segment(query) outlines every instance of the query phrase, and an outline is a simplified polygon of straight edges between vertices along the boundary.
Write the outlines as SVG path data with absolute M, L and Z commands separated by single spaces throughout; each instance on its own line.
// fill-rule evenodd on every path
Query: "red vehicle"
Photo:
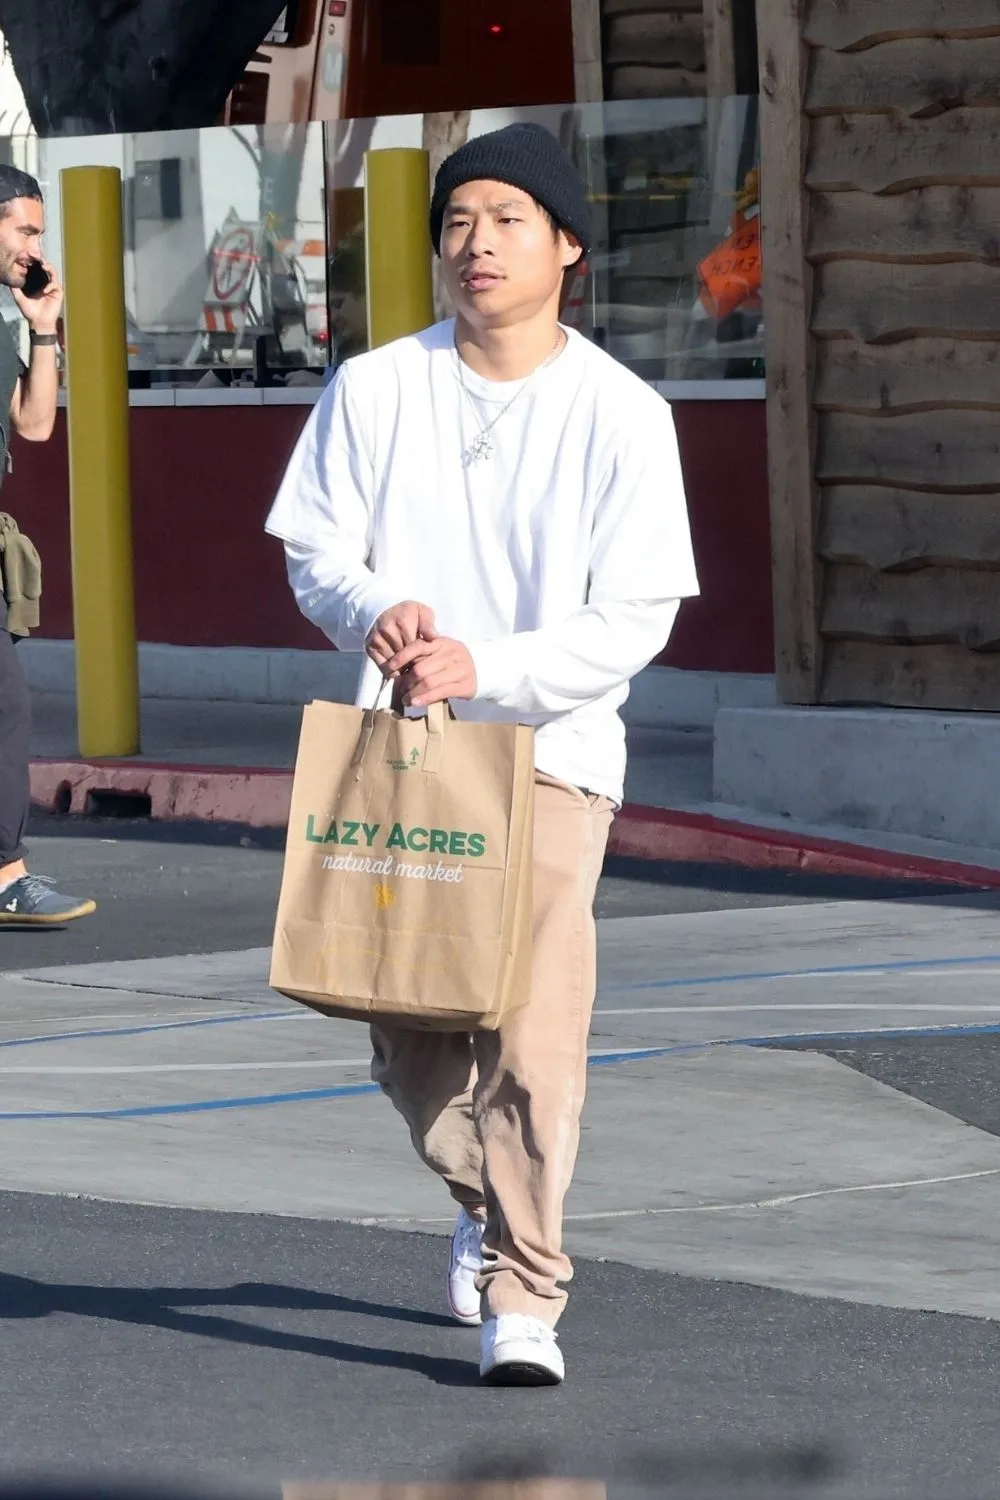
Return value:
M 225 122 L 232 125 L 328 120 L 476 108 L 572 102 L 574 94 L 571 0 L 418 0 L 290 0 L 263 45 L 254 56 L 228 101 Z

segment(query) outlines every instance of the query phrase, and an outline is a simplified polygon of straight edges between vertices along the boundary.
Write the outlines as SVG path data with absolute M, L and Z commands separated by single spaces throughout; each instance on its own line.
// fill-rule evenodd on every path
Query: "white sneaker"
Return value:
M 565 1364 L 554 1331 L 538 1319 L 521 1314 L 502 1314 L 488 1320 L 482 1327 L 480 1377 L 490 1384 L 513 1386 L 558 1385 L 564 1380 Z
M 476 1279 L 483 1266 L 482 1243 L 485 1225 L 474 1219 L 462 1208 L 459 1216 L 452 1243 L 448 1277 L 448 1300 L 451 1313 L 458 1323 L 468 1326 L 479 1326 L 482 1322 L 480 1293 L 476 1285 Z

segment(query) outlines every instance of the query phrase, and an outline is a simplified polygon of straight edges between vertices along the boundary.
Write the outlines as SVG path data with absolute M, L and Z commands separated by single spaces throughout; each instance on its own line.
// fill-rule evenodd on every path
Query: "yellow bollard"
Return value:
M 365 153 L 365 220 L 369 346 L 373 348 L 429 327 L 434 321 L 432 282 L 432 250 L 428 225 L 430 200 L 429 157 L 426 150 L 394 147 Z
M 83 757 L 137 754 L 140 741 L 138 669 L 133 584 L 129 457 L 129 415 L 120 173 L 113 167 L 78 167 L 61 171 L 62 236 L 65 268 L 71 536 L 79 752 Z

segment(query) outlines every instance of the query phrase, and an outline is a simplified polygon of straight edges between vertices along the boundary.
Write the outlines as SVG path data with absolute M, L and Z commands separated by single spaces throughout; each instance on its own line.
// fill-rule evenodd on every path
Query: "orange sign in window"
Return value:
M 733 229 L 726 239 L 699 264 L 697 269 L 700 282 L 699 299 L 707 312 L 721 322 L 739 308 L 756 311 L 760 308 L 761 277 L 760 214 L 745 219 L 740 213 L 736 218 Z

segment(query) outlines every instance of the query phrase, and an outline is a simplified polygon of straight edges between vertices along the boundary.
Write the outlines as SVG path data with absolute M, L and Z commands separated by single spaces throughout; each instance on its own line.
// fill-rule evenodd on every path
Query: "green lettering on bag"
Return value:
M 381 825 L 377 824 L 370 825 L 346 819 L 341 826 L 334 820 L 330 821 L 325 833 L 317 831 L 317 816 L 312 814 L 307 816 L 305 837 L 307 842 L 322 844 L 331 844 L 353 847 L 360 847 L 359 830 L 363 831 L 367 847 L 372 848 L 377 833 Z M 390 835 L 390 846 L 406 848 L 405 837 L 400 825 L 395 825 L 394 834 L 398 831 L 395 841 Z
M 383 846 L 387 849 L 400 849 L 418 853 L 449 854 L 454 857 L 466 857 L 479 858 L 485 853 L 486 839 L 484 834 L 417 826 L 408 829 L 398 822 L 393 824 Z M 346 820 L 339 824 L 335 819 L 330 821 L 325 832 L 319 831 L 317 814 L 309 814 L 306 819 L 305 838 L 307 842 L 318 844 L 334 844 L 346 847 L 362 847 L 373 848 L 382 825 Z

